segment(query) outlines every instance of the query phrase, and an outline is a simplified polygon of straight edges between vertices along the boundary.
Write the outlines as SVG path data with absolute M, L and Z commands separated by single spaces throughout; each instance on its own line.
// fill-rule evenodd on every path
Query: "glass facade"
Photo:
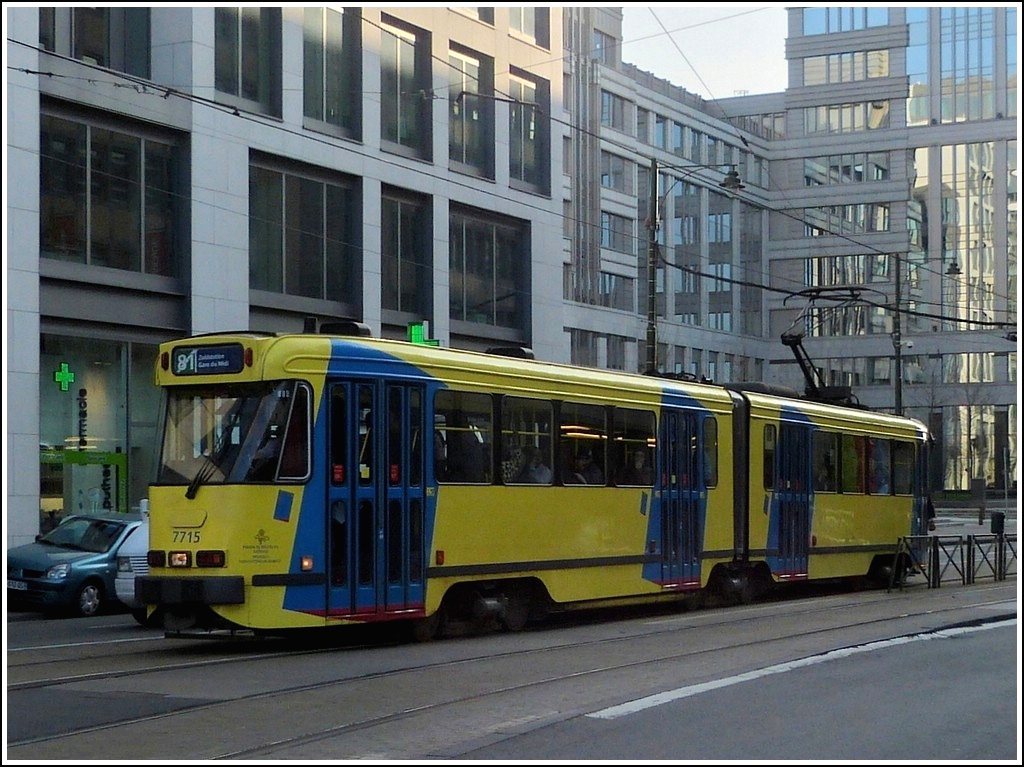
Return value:
M 157 347 L 143 344 L 44 334 L 40 341 L 40 530 L 50 529 L 70 513 L 124 512 L 138 507 L 154 474 L 159 393 L 152 379 Z

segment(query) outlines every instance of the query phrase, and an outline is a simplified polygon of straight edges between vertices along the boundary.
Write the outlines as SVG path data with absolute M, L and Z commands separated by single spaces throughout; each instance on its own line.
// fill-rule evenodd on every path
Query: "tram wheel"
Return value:
M 521 586 L 513 586 L 507 595 L 505 607 L 502 617 L 502 622 L 507 631 L 517 632 L 524 628 L 529 618 L 531 610 L 531 600 L 528 590 Z

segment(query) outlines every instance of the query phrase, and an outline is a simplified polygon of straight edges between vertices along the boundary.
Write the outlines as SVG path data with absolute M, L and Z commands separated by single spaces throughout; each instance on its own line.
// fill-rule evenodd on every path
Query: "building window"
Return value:
M 496 219 L 481 212 L 463 208 L 453 209 L 450 221 L 450 319 L 524 331 L 530 298 L 529 275 L 529 230 L 525 224 L 506 219 Z
M 141 133 L 132 134 L 97 124 L 89 124 L 44 114 L 40 121 L 40 244 L 42 257 L 171 277 L 180 275 L 183 260 L 180 212 L 189 208 L 178 183 L 179 151 L 169 139 Z M 117 127 L 124 129 L 127 121 L 120 119 Z
M 159 410 L 161 390 L 154 384 L 152 367 L 159 350 L 154 346 L 138 343 L 42 333 L 39 337 L 40 365 L 39 394 L 40 530 L 45 533 L 70 514 L 128 512 L 147 496 L 147 486 L 153 474 L 157 441 L 155 417 Z
M 599 298 L 598 302 L 600 306 L 632 312 L 635 305 L 634 300 L 635 286 L 634 279 L 602 271 L 599 275 Z
M 492 26 L 494 25 L 494 7 L 452 7 L 452 9 Z
M 885 100 L 879 101 L 826 105 L 804 108 L 804 130 L 806 135 L 841 134 L 889 128 L 890 101 Z
M 997 111 L 994 76 L 996 53 L 995 18 L 996 8 L 944 8 L 932 10 L 941 16 L 941 120 L 944 124 L 994 118 Z
M 281 8 L 246 7 L 219 7 L 215 9 L 215 87 L 221 100 L 247 109 L 276 116 L 281 115 Z
M 601 216 L 601 246 L 618 252 L 635 255 L 635 237 L 633 231 L 633 221 L 629 218 L 602 211 Z
M 509 7 L 509 23 L 510 29 L 537 45 L 548 50 L 550 46 L 550 10 L 545 7 Z
M 615 67 L 617 63 L 617 47 L 616 38 L 604 32 L 595 29 L 593 33 L 593 49 L 592 54 L 593 58 L 601 64 L 610 67 Z
M 839 184 L 881 181 L 889 179 L 890 158 L 888 151 L 850 154 L 804 158 L 804 185 L 808 187 Z
M 626 111 L 627 101 L 622 97 L 607 91 L 602 91 L 601 96 L 602 100 L 601 107 L 601 125 L 608 127 L 613 128 L 621 132 L 626 132 Z
M 346 136 L 358 139 L 360 130 L 361 75 L 360 8 L 308 7 L 304 9 L 303 77 L 304 99 L 304 116 L 310 120 L 319 121 L 340 130 Z
M 889 50 L 856 51 L 808 57 L 803 60 L 804 86 L 844 83 L 889 76 Z
M 412 27 L 400 27 L 388 17 L 382 17 L 381 52 L 381 117 L 382 139 L 390 145 L 390 150 L 427 160 L 431 158 L 431 136 L 432 88 L 430 78 L 430 35 Z
M 431 316 L 432 280 L 432 234 L 431 207 L 429 199 L 386 188 L 383 194 L 381 227 L 382 309 L 408 313 L 420 318 Z
M 360 219 L 357 213 L 355 187 L 347 182 L 283 172 L 272 167 L 253 165 L 250 169 L 250 289 L 281 294 L 341 302 L 352 316 L 358 316 L 361 270 L 356 258 Z
M 150 8 L 86 7 L 40 8 L 39 16 L 40 46 L 45 50 L 92 64 L 148 79 L 150 75 Z
M 602 166 L 601 185 L 607 188 L 630 195 L 634 194 L 634 166 L 632 162 L 622 157 L 603 151 L 601 155 Z
M 828 34 L 861 30 L 868 28 L 888 25 L 888 7 L 814 7 L 803 9 L 803 35 L 807 36 L 821 34 Z
M 549 132 L 547 126 L 549 98 L 547 83 L 541 80 L 531 80 L 518 73 L 511 73 L 509 81 L 509 96 L 511 100 L 509 107 L 510 176 L 513 182 L 520 182 L 524 190 L 545 194 L 548 190 L 548 175 L 546 165 L 549 154 Z
M 494 135 L 493 60 L 475 53 L 453 49 L 449 51 L 449 75 L 450 79 L 449 98 L 449 160 L 454 169 L 465 169 L 483 177 L 493 179 L 494 175 L 493 154 Z

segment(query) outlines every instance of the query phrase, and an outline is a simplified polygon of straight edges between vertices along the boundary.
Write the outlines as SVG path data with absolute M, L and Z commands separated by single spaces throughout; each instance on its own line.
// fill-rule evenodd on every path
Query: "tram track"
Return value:
M 993 611 L 1009 597 L 994 585 L 969 589 L 970 600 L 943 600 L 928 592 L 908 598 L 883 594 L 840 595 L 786 604 L 780 619 L 777 602 L 680 614 L 650 614 L 632 621 L 583 624 L 577 627 L 506 635 L 508 643 L 481 636 L 478 641 L 444 640 L 427 645 L 294 647 L 278 652 L 241 653 L 137 669 L 122 669 L 74 675 L 56 674 L 8 685 L 8 710 L 20 694 L 44 688 L 89 691 L 130 681 L 121 692 L 159 694 L 163 681 L 174 680 L 181 704 L 156 714 L 124 716 L 111 721 L 8 741 L 9 756 L 70 753 L 71 742 L 122 740 L 126 752 L 105 750 L 109 758 L 159 758 L 159 754 L 138 754 L 139 749 L 160 751 L 158 732 L 207 730 L 219 736 L 195 745 L 194 758 L 240 759 L 297 755 L 331 741 L 331 750 L 341 748 L 347 757 L 372 755 L 370 733 L 402 731 L 406 721 L 456 719 L 500 707 L 495 701 L 545 699 L 561 688 L 608 688 L 582 707 L 622 695 L 615 678 L 643 679 L 654 690 L 678 674 L 681 681 L 714 658 L 742 667 L 743 658 L 753 650 L 786 659 L 785 647 L 793 643 L 828 646 L 831 638 L 855 633 L 868 636 L 889 636 L 893 625 L 910 621 L 919 629 L 954 622 L 967 608 Z M 329 667 L 335 676 L 297 684 L 269 684 L 250 691 L 224 689 L 215 700 L 188 703 L 179 686 L 184 671 L 221 679 L 258 676 L 269 662 L 307 669 Z M 573 716 L 578 706 L 556 706 L 515 717 L 515 729 L 556 716 Z M 416 755 L 445 750 L 450 739 L 440 737 L 434 746 L 421 739 L 415 745 Z M 482 723 L 469 728 L 480 737 L 499 737 L 501 725 Z M 238 733 L 232 723 L 237 720 L 261 722 L 260 735 Z M 352 662 L 339 669 L 329 662 L 341 652 Z M 407 747 L 398 742 L 388 750 L 393 755 Z M 630 692 L 646 691 L 633 680 Z M 352 670 L 370 664 L 366 671 Z

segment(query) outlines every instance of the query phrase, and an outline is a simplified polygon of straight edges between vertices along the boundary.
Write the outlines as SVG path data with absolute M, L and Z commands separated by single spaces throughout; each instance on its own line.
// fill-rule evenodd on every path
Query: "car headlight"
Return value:
M 117 556 L 117 570 L 119 574 L 126 573 L 131 573 L 133 570 L 130 557 L 126 556 Z
M 65 579 L 70 575 L 71 569 L 71 565 L 67 563 L 62 563 L 50 567 L 46 572 L 45 577 L 49 580 L 61 580 Z

